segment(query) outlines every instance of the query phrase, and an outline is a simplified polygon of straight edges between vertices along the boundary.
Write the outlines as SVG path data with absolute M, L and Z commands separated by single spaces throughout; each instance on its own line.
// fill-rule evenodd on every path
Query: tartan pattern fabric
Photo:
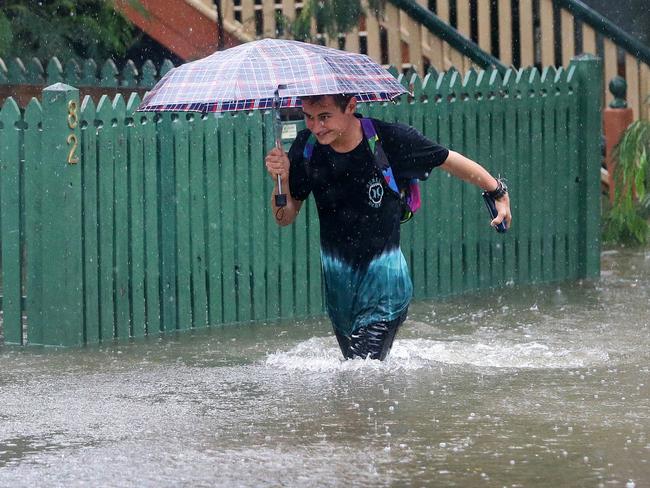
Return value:
M 273 108 L 275 90 L 279 88 L 280 108 L 300 107 L 300 96 L 335 94 L 354 94 L 359 102 L 388 101 L 406 92 L 405 88 L 386 70 L 367 56 L 292 40 L 262 39 L 217 52 L 205 58 L 182 65 L 169 71 L 144 98 L 138 111 L 180 111 L 219 112 Z

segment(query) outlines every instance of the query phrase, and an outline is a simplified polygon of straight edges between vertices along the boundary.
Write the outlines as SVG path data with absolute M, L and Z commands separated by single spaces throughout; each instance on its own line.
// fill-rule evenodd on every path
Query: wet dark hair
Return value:
M 344 112 L 348 104 L 353 97 L 354 99 L 354 95 L 348 94 L 324 94 L 322 95 L 316 95 L 300 97 L 301 101 L 306 101 L 310 103 L 317 103 L 327 97 L 332 97 L 335 104 L 342 112 Z

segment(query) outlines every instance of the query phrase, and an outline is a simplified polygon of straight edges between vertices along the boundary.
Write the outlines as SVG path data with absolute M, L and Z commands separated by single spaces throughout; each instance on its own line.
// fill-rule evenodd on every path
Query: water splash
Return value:
M 572 349 L 546 345 L 536 342 L 517 343 L 500 340 L 489 343 L 475 343 L 463 341 L 438 341 L 426 339 L 405 339 L 396 341 L 389 358 L 386 362 L 367 360 L 359 360 L 345 361 L 332 338 L 312 338 L 298 344 L 288 351 L 272 353 L 265 361 L 266 365 L 282 369 L 315 372 L 370 370 L 387 371 L 424 369 L 438 367 L 442 364 L 453 365 L 466 365 L 481 368 L 550 369 L 579 368 L 608 362 L 609 356 L 606 351 L 599 349 L 578 348 Z

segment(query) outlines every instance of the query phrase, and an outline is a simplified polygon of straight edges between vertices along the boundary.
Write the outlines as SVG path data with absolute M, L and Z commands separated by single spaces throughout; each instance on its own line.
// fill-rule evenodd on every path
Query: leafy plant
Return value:
M 614 202 L 605 219 L 604 241 L 632 244 L 644 244 L 648 242 L 648 235 L 650 228 L 647 219 L 650 214 L 650 195 L 646 192 L 650 181 L 649 159 L 650 155 L 650 120 L 637 120 L 627 128 L 621 140 L 615 148 L 613 156 L 617 161 L 616 168 L 614 172 L 614 188 L 609 190 L 614 192 Z
M 331 37 L 350 32 L 359 25 L 359 20 L 362 15 L 370 13 L 378 17 L 383 12 L 385 0 L 368 0 L 368 12 L 364 9 L 361 0 L 305 0 L 300 15 L 292 22 L 285 18 L 283 23 L 289 32 L 296 40 L 307 41 L 315 41 L 311 32 L 312 21 L 316 21 L 317 31 L 326 33 Z
M 0 57 L 19 56 L 24 60 L 34 57 L 46 60 L 56 55 L 60 59 L 68 59 L 73 57 L 103 59 L 110 57 L 120 58 L 137 38 L 136 29 L 113 8 L 113 1 L 97 0 L 3 0 L 0 12 Z M 132 3 L 136 0 L 128 0 Z

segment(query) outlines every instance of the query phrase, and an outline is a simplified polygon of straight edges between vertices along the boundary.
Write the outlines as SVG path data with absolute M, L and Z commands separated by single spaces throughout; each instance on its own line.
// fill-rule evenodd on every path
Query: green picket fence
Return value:
M 44 66 L 38 58 L 33 58 L 25 62 L 21 58 L 0 59 L 0 85 L 48 85 L 61 82 L 76 86 L 118 87 L 135 88 L 151 88 L 165 74 L 174 67 L 171 61 L 165 60 L 158 70 L 151 60 L 147 60 L 138 68 L 133 61 L 128 60 L 120 70 L 111 58 L 99 63 L 92 59 L 88 59 L 81 61 L 70 59 L 63 64 L 54 56 Z
M 44 90 L 41 102 L 33 100 L 23 113 L 10 98 L 0 112 L 0 177 L 3 334 L 6 343 L 73 345 L 241 322 L 323 314 L 318 221 L 313 203 L 309 200 L 295 225 L 280 229 L 274 222 L 269 209 L 272 182 L 262 165 L 265 152 L 273 146 L 271 118 L 259 112 L 224 115 L 135 113 L 139 96 L 102 98 L 96 106 L 88 96 L 80 105 L 77 89 L 59 83 Z M 403 250 L 412 271 L 416 298 L 437 297 L 514 283 L 534 283 L 599 276 L 600 62 L 592 57 L 576 61 L 567 69 L 509 71 L 502 77 L 497 71 L 433 74 L 424 79 L 401 77 L 415 95 L 396 104 L 362 105 L 364 114 L 409 123 L 430 137 L 481 162 L 494 173 L 506 176 L 510 185 L 515 226 L 504 236 L 491 230 L 479 191 L 436 170 L 422 186 L 423 208 L 413 221 L 403 226 Z

